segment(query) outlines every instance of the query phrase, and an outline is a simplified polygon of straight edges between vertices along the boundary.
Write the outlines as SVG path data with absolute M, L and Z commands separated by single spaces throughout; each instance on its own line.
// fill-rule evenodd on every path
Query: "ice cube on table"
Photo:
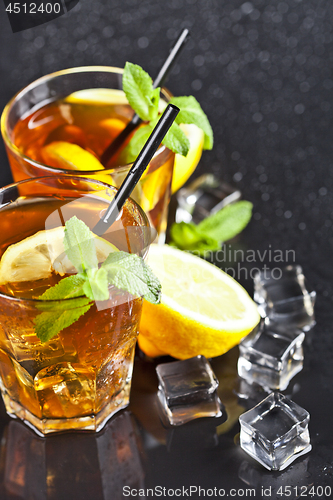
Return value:
M 165 415 L 171 425 L 180 425 L 200 417 L 221 417 L 223 407 L 217 395 L 216 390 L 219 383 L 209 363 L 205 357 L 200 355 L 186 360 L 170 362 L 158 365 L 156 369 L 159 382 L 158 397 Z
M 272 393 L 259 404 L 239 417 L 241 429 L 240 436 L 240 444 L 242 449 L 269 470 L 282 470 L 292 463 L 295 459 L 311 450 L 310 438 L 308 428 L 310 416 L 307 411 L 280 393 Z
M 295 265 L 291 265 L 282 269 L 266 270 L 258 272 L 254 278 L 254 299 L 259 305 L 259 309 L 261 314 L 268 317 L 271 321 L 287 324 L 300 328 L 307 332 L 315 324 L 314 313 L 314 306 L 317 292 L 308 290 L 307 284 L 301 266 Z
M 266 321 L 261 322 L 258 327 L 240 342 L 239 347 L 238 372 L 239 376 L 251 384 L 254 383 L 258 384 L 265 388 L 284 390 L 286 389 L 290 381 L 303 367 L 303 343 L 305 336 L 304 332 L 298 329 L 286 328 Z
M 191 222 L 198 223 L 208 216 L 216 212 L 225 206 L 241 199 L 241 192 L 217 179 L 213 174 L 206 174 L 201 176 L 186 187 L 179 190 L 177 196 L 178 207 L 176 213 L 176 222 Z

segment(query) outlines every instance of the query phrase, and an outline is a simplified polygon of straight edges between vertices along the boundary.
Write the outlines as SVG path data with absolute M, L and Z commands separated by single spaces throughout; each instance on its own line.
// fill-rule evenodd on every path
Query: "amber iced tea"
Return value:
M 36 298 L 60 279 L 53 273 L 50 279 L 25 281 L 18 283 L 9 283 L 0 287 L 0 355 L 1 388 L 7 412 L 22 419 L 43 433 L 72 429 L 89 429 L 98 430 L 113 413 L 128 404 L 134 351 L 143 300 L 111 286 L 109 300 L 102 304 L 95 304 L 77 321 L 49 341 L 42 343 L 35 334 L 34 321 L 40 310 Z M 58 187 L 62 197 L 41 196 L 42 190 L 40 185 L 38 191 L 33 185 L 41 180 L 25 182 L 25 195 L 17 196 L 14 202 L 1 208 L 0 227 L 2 238 L 0 249 L 1 255 L 9 245 L 28 237 L 45 228 L 45 221 L 56 213 L 55 222 L 60 214 L 65 218 L 74 215 L 91 224 L 96 223 L 100 213 L 106 206 L 106 202 L 98 191 L 93 196 L 79 197 L 72 182 Z M 106 238 L 122 250 L 141 252 L 146 244 L 146 236 L 141 230 L 148 227 L 144 214 L 131 202 L 126 202 L 121 217 Z M 14 190 L 8 195 L 9 187 L 1 192 L 4 206 L 6 196 L 13 200 Z M 54 301 L 52 311 L 63 310 L 64 301 Z M 88 183 L 93 193 L 94 183 Z M 26 194 L 34 191 L 35 197 Z
M 14 179 L 18 181 L 30 177 L 68 173 L 76 175 L 75 168 L 87 170 L 85 177 L 96 178 L 115 186 L 119 187 L 129 169 L 129 165 L 124 165 L 124 157 L 121 151 L 113 157 L 104 170 L 99 171 L 93 162 L 89 168 L 89 162 L 82 158 L 78 160 L 72 152 L 67 153 L 72 162 L 64 161 L 61 156 L 52 154 L 52 144 L 59 142 L 77 145 L 98 160 L 107 147 L 121 131 L 133 116 L 133 111 L 128 104 L 121 90 L 121 70 L 114 68 L 79 68 L 54 74 L 36 81 L 16 96 L 5 109 L 2 119 L 2 130 Z M 156 154 L 132 196 L 144 209 L 158 233 L 162 235 L 160 239 L 162 242 L 166 227 L 173 169 L 174 153 L 162 146 Z M 102 86 L 108 88 L 94 88 Z

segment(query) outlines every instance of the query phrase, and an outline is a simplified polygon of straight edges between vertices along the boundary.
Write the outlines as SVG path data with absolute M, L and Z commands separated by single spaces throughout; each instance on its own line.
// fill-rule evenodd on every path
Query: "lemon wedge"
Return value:
M 53 271 L 61 275 L 68 273 L 75 273 L 76 271 L 65 253 L 63 242 L 64 236 L 64 227 L 60 226 L 49 230 L 42 230 L 28 237 L 17 243 L 10 245 L 3 254 L 0 261 L 0 285 L 13 282 L 31 281 L 48 278 Z M 96 236 L 94 238 L 98 261 L 103 262 L 111 252 L 117 251 L 116 247 L 104 239 Z
M 92 153 L 75 144 L 64 141 L 54 141 L 42 148 L 41 153 L 46 164 L 52 167 L 65 169 L 68 170 L 82 170 L 84 171 L 101 170 L 105 169 L 99 161 Z
M 162 301 L 160 305 L 154 305 L 145 301 L 140 325 L 139 346 L 148 355 L 152 357 L 167 354 L 179 359 L 185 359 L 201 354 L 209 358 L 223 354 L 233 347 L 258 324 L 260 317 L 256 306 L 243 287 L 227 274 L 215 266 L 191 254 L 177 250 L 169 246 L 152 245 L 149 252 L 148 263 L 162 283 Z
M 179 124 L 180 127 L 187 137 L 190 143 L 190 148 L 186 157 L 176 154 L 175 156 L 174 171 L 172 183 L 172 194 L 182 187 L 194 171 L 200 160 L 202 153 L 204 141 L 204 133 L 200 128 L 193 124 Z
M 42 148 L 41 152 L 43 160 L 47 166 L 68 170 L 87 171 L 95 171 L 104 170 L 103 166 L 97 158 L 91 153 L 78 145 L 64 141 L 54 141 Z M 100 173 L 102 174 L 92 174 L 90 177 L 98 180 L 109 185 L 113 185 L 112 175 Z

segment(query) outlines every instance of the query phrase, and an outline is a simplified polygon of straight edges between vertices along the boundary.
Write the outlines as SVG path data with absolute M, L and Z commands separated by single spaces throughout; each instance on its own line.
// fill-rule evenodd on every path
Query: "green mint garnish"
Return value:
M 221 243 L 229 240 L 241 232 L 247 225 L 251 218 L 253 204 L 247 201 L 240 201 L 223 208 L 216 213 L 206 218 L 197 225 L 183 222 L 179 223 L 175 223 L 171 226 L 170 235 L 172 240 L 171 244 L 183 250 L 195 251 L 202 254 L 206 251 L 218 251 L 221 247 Z
M 79 273 L 84 273 L 90 269 L 94 269 L 98 267 L 98 261 L 94 242 L 94 238 L 90 230 L 83 221 L 74 216 L 66 222 L 65 229 L 64 246 L 67 256 Z
M 213 146 L 213 132 L 210 124 L 206 115 L 203 111 L 200 105 L 194 96 L 182 96 L 180 97 L 173 97 L 170 102 L 180 108 L 180 111 L 177 116 L 175 121 L 179 124 L 181 123 L 188 124 L 194 124 L 203 130 L 204 134 L 204 144 L 203 149 L 211 150 Z
M 122 155 L 122 159 L 126 162 L 132 162 L 135 160 L 156 124 L 158 120 L 158 115 L 160 88 L 153 89 L 152 79 L 140 66 L 127 62 L 124 69 L 123 78 L 123 89 L 130 105 L 140 118 L 148 124 L 138 129 L 126 147 Z M 180 111 L 175 121 L 163 140 L 162 143 L 174 152 L 183 156 L 187 156 L 189 150 L 190 144 L 186 136 L 179 126 L 180 123 L 189 124 L 195 124 L 204 131 L 204 144 L 203 149 L 212 149 L 213 145 L 213 133 L 207 117 L 203 111 L 200 105 L 193 96 L 173 97 L 170 102 L 179 107 Z
M 142 296 L 148 301 L 156 304 L 160 303 L 161 285 L 159 281 L 140 256 L 121 251 L 111 252 L 103 263 L 98 268 L 98 259 L 93 234 L 83 221 L 74 216 L 65 225 L 64 245 L 66 254 L 78 272 L 77 274 L 64 278 L 57 284 L 50 288 L 39 297 L 38 309 L 42 311 L 35 319 L 35 328 L 36 334 L 42 342 L 48 341 L 64 329 L 71 325 L 90 309 L 94 301 L 103 301 L 109 299 L 109 285 L 112 284 L 116 287 L 137 296 Z M 52 301 L 61 301 L 56 303 Z
M 156 118 L 158 113 L 158 107 L 160 95 L 160 88 L 153 89 L 153 83 L 151 77 L 138 65 L 127 62 L 125 65 L 122 81 L 123 88 L 129 103 L 142 120 L 149 121 Z

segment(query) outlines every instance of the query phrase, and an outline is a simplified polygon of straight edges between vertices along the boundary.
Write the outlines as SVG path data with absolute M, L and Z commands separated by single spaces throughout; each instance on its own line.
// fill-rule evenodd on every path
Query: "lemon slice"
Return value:
M 63 242 L 64 236 L 64 227 L 58 227 L 48 230 L 42 230 L 31 236 L 26 238 L 18 243 L 10 245 L 3 254 L 0 261 L 0 285 L 12 282 L 32 281 L 49 278 L 53 270 L 60 275 L 76 272 L 76 271 L 65 253 Z M 99 262 L 103 262 L 111 252 L 117 251 L 116 247 L 102 238 L 95 236 L 94 238 L 97 256 Z
M 42 148 L 41 152 L 43 160 L 48 166 L 67 170 L 90 171 L 95 171 L 104 170 L 103 166 L 97 158 L 90 152 L 75 144 L 63 141 L 54 141 Z M 102 174 L 94 174 L 91 177 L 109 185 L 114 184 L 110 174 Z
M 257 307 L 242 286 L 227 274 L 222 271 L 215 266 L 195 256 L 168 246 L 152 245 L 148 257 L 148 263 L 162 283 L 162 304 L 154 305 L 145 301 L 140 327 L 139 344 L 142 350 L 151 357 L 167 354 L 179 359 L 186 359 L 200 354 L 210 357 L 218 356 L 226 352 L 233 347 L 258 324 L 260 318 Z
M 65 102 L 73 103 L 90 104 L 128 104 L 125 94 L 122 90 L 118 89 L 98 88 L 92 89 L 86 89 L 75 92 L 66 97 Z
M 193 124 L 181 124 L 179 125 L 189 140 L 190 144 L 190 148 L 186 157 L 176 154 L 175 156 L 174 171 L 172 183 L 172 194 L 182 187 L 194 171 L 201 157 L 204 143 L 204 133 L 200 128 Z
M 101 170 L 105 169 L 99 161 L 92 153 L 75 144 L 64 141 L 54 141 L 42 148 L 41 152 L 43 159 L 47 165 L 57 168 L 60 168 L 70 170 L 82 170 L 84 171 Z
M 123 90 L 119 89 L 103 88 L 94 88 L 92 89 L 85 89 L 78 91 L 74 92 L 65 98 L 63 102 L 70 103 L 86 104 L 113 105 L 127 105 L 129 104 L 125 94 Z M 167 103 L 162 97 L 159 101 L 159 113 L 163 112 L 167 106 Z

